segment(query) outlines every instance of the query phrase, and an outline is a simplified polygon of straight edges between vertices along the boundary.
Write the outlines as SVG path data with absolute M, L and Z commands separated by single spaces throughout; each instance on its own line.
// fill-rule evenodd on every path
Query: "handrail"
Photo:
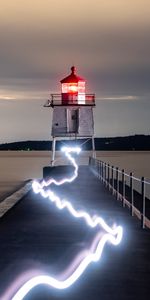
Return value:
M 70 106 L 72 105 L 95 106 L 95 94 L 93 94 L 75 95 L 77 94 L 73 95 L 71 93 L 70 98 L 68 94 L 68 98 L 66 100 L 62 100 L 62 94 L 51 94 L 51 100 L 49 100 L 49 106 L 53 107 L 54 106 L 64 106 L 68 105 Z M 80 98 L 81 95 L 81 100 Z
M 118 169 L 118 170 L 119 173 L 122 174 L 122 172 L 120 169 L 119 171 L 118 167 L 110 166 L 110 165 L 104 162 L 108 168 L 109 167 L 111 170 L 112 168 L 113 167 L 113 169 Z M 137 181 L 141 182 L 141 179 L 137 177 L 133 176 L 132 177 L 133 179 Z M 150 181 L 145 180 L 147 181 L 145 181 L 144 179 L 144 183 L 150 185 Z M 124 175 L 131 178 L 130 174 L 126 173 L 124 173 Z M 96 162 L 97 161 L 100 162 L 102 161 L 94 158 Z
M 150 228 L 150 215 L 147 216 L 147 213 L 146 209 L 149 205 L 150 208 L 150 203 L 148 197 L 147 199 L 145 193 L 146 189 L 146 185 L 150 185 L 150 182 L 143 177 L 141 179 L 137 177 L 133 176 L 133 173 L 127 174 L 123 169 L 122 171 L 117 167 L 112 166 L 102 161 L 92 157 L 90 157 L 89 160 L 89 164 L 93 172 L 112 193 L 114 195 L 116 195 L 116 199 L 119 200 L 119 198 L 122 202 L 123 208 L 126 204 L 129 207 L 132 217 L 135 213 L 141 221 L 141 227 L 144 228 L 146 227 Z M 141 193 L 137 192 L 134 188 L 134 180 L 140 182 L 141 192 Z M 129 178 L 129 185 L 126 184 L 126 177 Z M 121 181 L 119 177 L 119 176 L 121 173 Z M 148 212 L 150 214 L 149 212 L 150 210 Z

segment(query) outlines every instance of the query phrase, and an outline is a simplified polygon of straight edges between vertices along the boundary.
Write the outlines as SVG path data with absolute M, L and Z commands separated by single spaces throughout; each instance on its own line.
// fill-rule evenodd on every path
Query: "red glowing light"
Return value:
M 62 88 L 62 94 L 73 93 L 80 94 L 81 92 L 81 94 L 85 93 L 85 80 L 82 78 L 76 75 L 76 68 L 73 66 L 71 69 L 71 74 L 63 79 L 61 80 Z
M 85 81 L 79 81 L 78 84 L 78 93 L 81 94 L 79 93 L 84 94 L 85 94 Z
M 62 93 L 78 93 L 78 84 L 76 83 L 66 83 L 62 84 Z
M 78 87 L 76 83 L 70 83 L 68 88 L 69 92 L 73 93 L 77 93 L 78 91 Z

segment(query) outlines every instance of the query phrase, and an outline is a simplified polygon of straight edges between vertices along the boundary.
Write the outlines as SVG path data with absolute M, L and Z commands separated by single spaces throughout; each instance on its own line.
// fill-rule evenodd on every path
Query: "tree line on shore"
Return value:
M 99 138 L 95 138 L 95 147 L 97 151 L 118 151 L 129 151 L 133 150 L 138 151 L 146 151 L 150 150 L 150 135 L 135 135 L 133 136 L 117 137 Z M 0 144 L 0 150 L 6 151 L 9 150 L 30 151 L 34 150 L 41 151 L 50 151 L 52 147 L 52 141 L 21 141 L 17 142 L 7 143 Z M 81 139 L 73 140 L 74 139 L 66 140 L 58 140 L 56 144 L 56 150 L 60 150 L 64 143 L 68 145 L 81 145 L 83 144 L 82 148 L 84 151 L 93 149 L 92 148 L 92 142 L 90 138 L 86 143 L 86 137 L 85 139 Z

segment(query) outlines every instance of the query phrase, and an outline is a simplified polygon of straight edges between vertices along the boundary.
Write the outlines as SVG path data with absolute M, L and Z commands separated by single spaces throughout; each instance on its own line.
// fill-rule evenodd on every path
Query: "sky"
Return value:
M 60 93 L 60 80 L 68 75 L 72 64 L 76 66 L 78 74 L 87 80 L 87 92 L 96 93 L 96 107 L 94 108 L 95 136 L 99 137 L 122 136 L 138 134 L 150 134 L 150 38 L 150 0 L 78 0 L 74 1 L 64 0 L 0 0 L 0 143 L 24 140 L 47 140 L 51 138 L 51 128 L 52 110 L 42 106 L 53 92 Z

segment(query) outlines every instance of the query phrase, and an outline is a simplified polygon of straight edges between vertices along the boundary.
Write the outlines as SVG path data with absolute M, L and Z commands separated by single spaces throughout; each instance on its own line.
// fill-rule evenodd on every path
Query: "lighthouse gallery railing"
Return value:
M 69 106 L 67 105 L 78 105 L 91 106 L 95 106 L 95 94 L 87 94 L 83 95 L 83 99 L 79 99 L 79 95 L 70 95 L 70 99 L 67 100 L 66 103 L 62 101 L 62 94 L 51 94 L 51 99 L 49 101 L 49 106 L 54 106 L 65 105 Z

